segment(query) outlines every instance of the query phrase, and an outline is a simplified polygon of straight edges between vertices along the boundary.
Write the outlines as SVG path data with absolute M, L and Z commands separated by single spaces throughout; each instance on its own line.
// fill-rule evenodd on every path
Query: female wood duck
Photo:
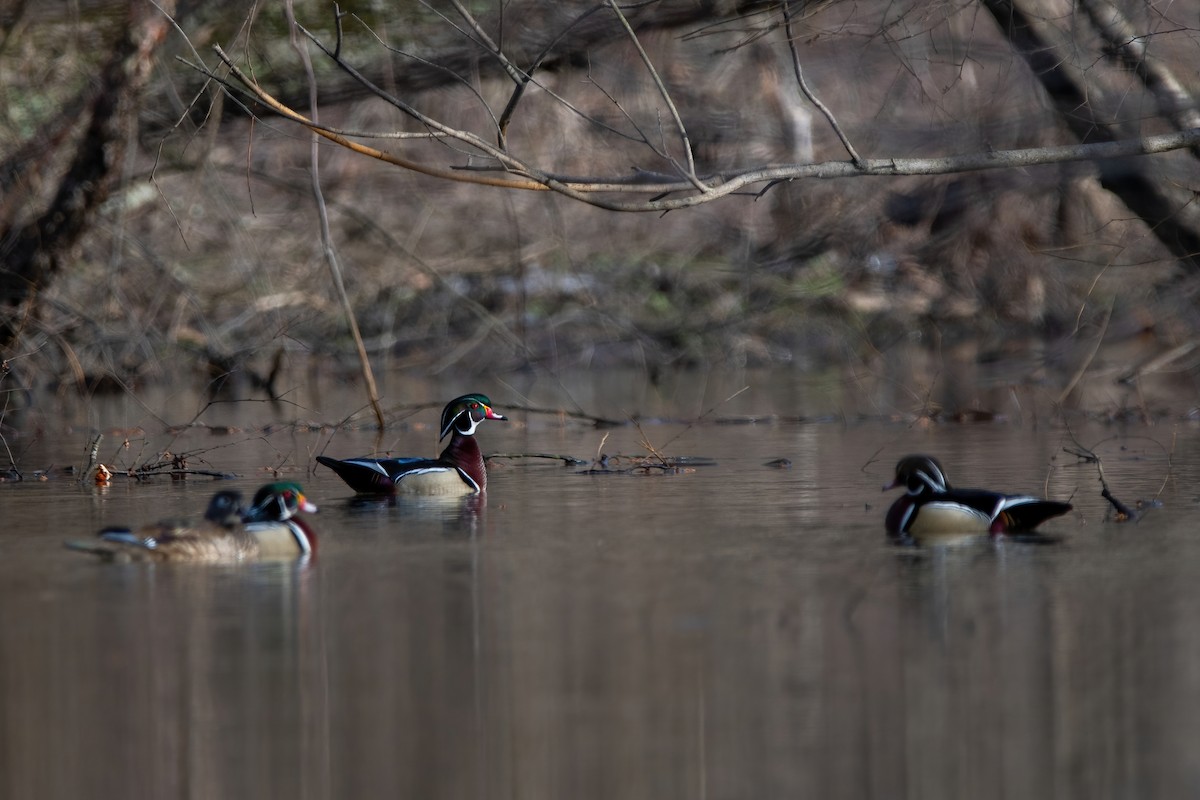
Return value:
M 886 517 L 886 528 L 889 536 L 900 537 L 961 533 L 1007 534 L 1031 531 L 1047 519 L 1066 513 L 1073 508 L 1070 504 L 1031 496 L 1009 495 L 983 489 L 959 489 L 951 487 L 938 460 L 930 456 L 910 455 L 901 459 L 896 466 L 894 480 L 884 490 L 904 486 L 908 491 L 890 507 Z
M 306 555 L 315 549 L 315 537 L 309 527 L 291 518 L 297 510 L 315 511 L 316 507 L 305 499 L 299 485 L 292 483 L 275 483 L 264 487 L 256 493 L 254 503 L 247 512 L 242 509 L 242 493 L 230 490 L 219 492 L 212 498 L 202 520 L 194 524 L 176 521 L 165 521 L 151 524 L 135 530 L 122 527 L 111 527 L 101 530 L 97 542 L 68 541 L 65 546 L 115 561 L 224 563 L 252 560 L 257 558 Z M 297 525 L 303 535 L 303 543 L 291 527 Z M 289 551 L 281 534 L 291 540 Z
M 468 394 L 451 401 L 442 411 L 439 441 L 452 434 L 448 444 L 437 459 L 407 458 L 377 458 L 365 457 L 341 460 L 318 455 L 317 461 L 331 469 L 356 492 L 367 494 L 387 493 L 433 495 L 465 495 L 485 492 L 487 479 L 485 462 L 473 435 L 482 420 L 507 420 L 492 409 L 490 399 L 483 394 Z

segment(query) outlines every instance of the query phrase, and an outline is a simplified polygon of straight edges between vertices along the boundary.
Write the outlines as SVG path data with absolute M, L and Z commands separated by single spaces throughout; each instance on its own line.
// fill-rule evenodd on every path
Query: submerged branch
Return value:
M 1117 513 L 1116 522 L 1137 521 L 1138 513 L 1122 502 L 1113 494 L 1105 476 L 1102 459 L 1092 450 L 1079 443 L 1068 427 L 1068 432 L 1075 444 L 1074 448 L 1063 447 L 1063 451 L 1083 461 L 1096 464 L 1098 479 L 1102 486 L 1101 496 L 1108 501 Z
M 1117 522 L 1137 522 L 1146 509 L 1159 505 L 1157 499 L 1149 501 L 1138 500 L 1134 507 L 1129 506 L 1116 497 L 1107 481 L 1102 460 L 1094 448 L 1108 439 L 1106 439 L 1089 448 L 1080 443 L 1068 424 L 1067 431 L 1075 447 L 1064 447 L 1063 451 L 1082 460 L 1096 465 L 1098 478 L 1102 487 L 1101 496 L 1115 509 Z M 1167 462 L 1167 473 L 1164 479 L 1163 487 L 1169 479 L 1172 469 L 1171 451 L 1167 450 L 1161 443 L 1149 437 L 1134 437 L 1148 439 L 1164 451 Z M 1163 491 L 1160 487 L 1159 494 Z
M 1136 521 L 1138 517 L 1138 512 L 1126 505 L 1113 495 L 1107 485 L 1104 485 L 1100 495 L 1109 502 L 1118 514 L 1118 521 Z
M 583 465 L 589 463 L 587 460 L 567 455 L 543 453 L 493 453 L 485 456 L 487 460 L 498 459 L 541 459 L 562 461 L 566 466 L 579 465 Z

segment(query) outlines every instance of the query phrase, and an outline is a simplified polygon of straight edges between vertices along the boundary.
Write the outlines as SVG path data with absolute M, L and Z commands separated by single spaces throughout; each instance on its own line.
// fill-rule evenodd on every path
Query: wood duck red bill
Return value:
M 481 422 L 488 420 L 506 421 L 506 417 L 494 412 L 489 397 L 475 393 L 456 398 L 446 405 L 442 412 L 439 442 L 450 434 L 450 442 L 436 459 L 406 457 L 396 458 L 361 457 L 341 460 L 319 455 L 316 460 L 331 469 L 357 493 L 368 494 L 468 495 L 486 492 L 487 483 L 486 464 L 474 436 Z

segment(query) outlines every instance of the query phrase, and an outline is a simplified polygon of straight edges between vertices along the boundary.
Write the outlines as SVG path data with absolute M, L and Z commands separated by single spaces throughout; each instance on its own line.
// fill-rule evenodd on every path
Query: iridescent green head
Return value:
M 285 521 L 300 511 L 310 513 L 317 512 L 317 506 L 307 500 L 300 485 L 295 482 L 284 481 L 268 484 L 260 488 L 254 496 L 250 508 L 246 510 L 243 518 L 245 522 Z
M 443 439 L 453 430 L 464 436 L 470 436 L 474 434 L 479 423 L 486 419 L 503 421 L 507 418 L 492 411 L 490 399 L 485 395 L 476 393 L 462 396 L 453 400 L 444 408 L 441 419 L 441 432 L 438 440 Z

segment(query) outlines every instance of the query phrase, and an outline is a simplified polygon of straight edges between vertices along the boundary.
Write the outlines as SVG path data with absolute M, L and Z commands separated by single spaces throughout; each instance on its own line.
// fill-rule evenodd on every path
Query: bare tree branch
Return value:
M 514 83 L 519 85 L 528 79 L 527 75 L 513 65 L 500 48 L 490 37 L 474 17 L 459 0 L 450 0 L 451 3 L 467 23 L 485 49 L 498 60 L 505 72 Z
M 832 113 L 807 86 L 795 46 L 790 3 L 783 3 L 783 18 L 798 84 L 810 101 L 820 109 L 850 155 L 850 160 L 809 164 L 796 163 L 697 173 L 689 134 L 665 85 L 615 0 L 604 3 L 618 17 L 668 107 L 685 150 L 686 164 L 680 164 L 641 133 L 641 142 L 674 165 L 679 173 L 674 175 L 635 168 L 629 175 L 564 175 L 546 169 L 508 150 L 504 133 L 523 89 L 533 78 L 513 64 L 460 2 L 455 5 L 471 30 L 462 32 L 505 64 L 506 71 L 517 86 L 499 123 L 498 144 L 493 144 L 472 131 L 454 127 L 418 110 L 412 104 L 381 89 L 345 60 L 339 49 L 330 49 L 302 26 L 296 26 L 342 70 L 365 88 L 427 128 L 429 132 L 415 136 L 436 136 L 460 146 L 471 163 L 454 165 L 387 151 L 354 140 L 367 138 L 367 133 L 327 128 L 286 105 L 238 67 L 219 47 L 215 49 L 237 83 L 271 111 L 349 150 L 409 170 L 445 180 L 513 189 L 555 192 L 587 204 L 611 210 L 631 212 L 662 212 L 693 207 L 730 195 L 758 196 L 778 182 L 815 178 L 949 174 L 992 169 L 1009 169 L 1074 161 L 1103 161 L 1164 152 L 1185 147 L 1200 147 L 1200 126 L 1171 134 L 1063 146 L 991 151 L 935 158 L 861 158 Z M 204 66 L 192 66 L 210 77 L 218 77 Z M 228 89 L 235 89 L 230 79 L 216 78 Z
M 484 151 L 480 154 L 493 157 L 507 173 L 503 176 L 484 174 L 481 170 L 434 166 L 363 145 L 320 125 L 281 103 L 235 65 L 219 46 L 214 50 L 235 77 L 259 102 L 280 116 L 304 126 L 336 144 L 363 155 L 419 173 L 450 180 L 503 188 L 542 191 L 552 190 L 595 206 L 617 211 L 660 212 L 691 207 L 743 191 L 756 184 L 811 178 L 826 178 L 949 174 L 994 169 L 1008 169 L 1077 161 L 1095 161 L 1163 153 L 1200 144 L 1200 127 L 1175 133 L 1096 143 L 993 151 L 935 158 L 887 158 L 863 159 L 859 165 L 846 161 L 782 165 L 745 170 L 717 171 L 698 178 L 707 187 L 707 193 L 644 201 L 623 201 L 591 196 L 616 193 L 665 195 L 689 192 L 695 188 L 690 181 L 671 180 L 668 176 L 641 170 L 632 176 L 566 176 L 544 173 L 468 133 L 436 122 L 439 133 Z M 229 82 L 200 67 L 192 65 L 230 89 Z
M 499 134 L 501 147 L 506 147 L 505 142 L 507 130 L 517 106 L 527 87 L 533 80 L 533 75 L 563 38 L 577 25 L 603 7 L 596 6 L 581 13 L 549 43 L 544 48 L 518 82 L 499 120 Z M 589 118 L 567 101 L 546 89 L 560 103 L 591 122 L 621 135 L 624 135 L 597 120 Z

